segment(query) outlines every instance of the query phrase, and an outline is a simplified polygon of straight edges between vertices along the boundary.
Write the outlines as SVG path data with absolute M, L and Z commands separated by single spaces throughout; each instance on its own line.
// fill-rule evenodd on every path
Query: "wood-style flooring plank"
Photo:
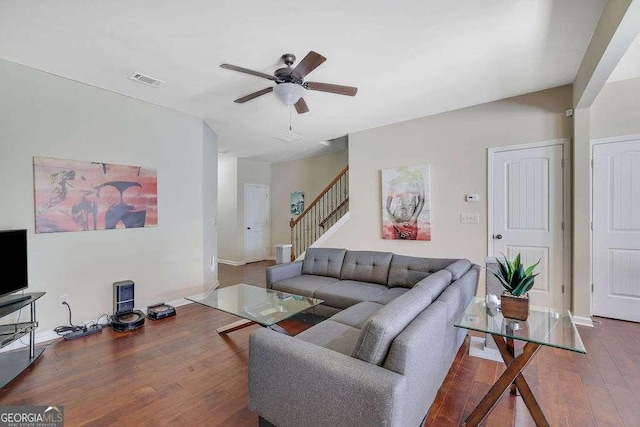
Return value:
M 585 392 L 590 405 L 591 411 L 598 425 L 615 426 L 619 426 L 624 425 L 616 406 L 611 396 L 606 388 L 594 386 L 585 386 Z
M 629 388 L 616 386 L 612 386 L 608 389 L 617 408 L 619 414 L 623 421 L 625 426 L 640 426 L 640 404 Z
M 467 417 L 473 408 L 469 411 L 465 413 L 465 407 L 473 385 L 476 372 L 476 368 L 480 363 L 478 358 L 469 358 L 465 363 L 461 365 L 457 371 L 456 376 L 447 395 L 457 396 L 456 399 L 445 400 L 441 406 L 437 417 L 435 421 L 435 425 L 460 425 L 465 417 Z
M 496 380 L 496 372 L 498 363 L 490 360 L 480 359 L 476 374 L 474 381 L 486 384 L 490 386 L 494 384 Z
M 219 263 L 218 265 L 219 285 L 221 287 L 242 283 L 264 287 L 266 286 L 266 276 L 265 271 L 268 266 L 275 265 L 275 261 L 261 261 L 242 265 L 244 266 L 237 267 Z
M 518 396 L 514 399 L 514 425 L 520 427 L 534 427 L 536 426 L 535 422 L 522 398 Z
M 131 332 L 117 333 L 108 328 L 99 334 L 71 341 L 57 340 L 49 344 L 39 360 L 15 380 L 0 391 L 0 405 L 61 405 L 65 407 L 66 425 L 127 426 L 201 425 L 239 427 L 257 425 L 257 416 L 247 408 L 248 385 L 247 380 L 248 340 L 252 331 L 261 328 L 256 325 L 221 336 L 215 330 L 239 318 L 196 304 L 177 307 L 177 316 L 157 321 L 147 320 L 143 328 Z M 594 317 L 594 328 L 577 326 L 587 349 L 586 355 L 545 347 L 541 348 L 523 374 L 552 426 L 640 426 L 640 324 Z M 426 426 L 458 426 L 504 371 L 504 364 L 468 356 L 468 338 L 459 351 L 431 407 L 427 409 Z M 518 427 L 530 427 L 535 424 L 521 398 L 505 392 L 482 424 L 489 427 L 514 425 Z M 242 282 L 265 287 L 265 270 L 272 260 L 238 267 L 219 264 L 220 287 Z M 308 328 L 310 324 L 293 319 L 279 324 L 294 335 Z

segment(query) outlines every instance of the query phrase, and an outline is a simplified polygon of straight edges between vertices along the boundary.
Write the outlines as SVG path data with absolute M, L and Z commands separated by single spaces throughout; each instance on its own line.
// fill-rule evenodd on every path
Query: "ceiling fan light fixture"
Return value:
M 325 57 L 312 50 L 293 68 L 296 59 L 294 54 L 284 54 L 281 58 L 287 67 L 278 69 L 271 75 L 245 68 L 229 64 L 220 64 L 221 68 L 239 72 L 274 81 L 276 84 L 234 100 L 235 103 L 241 104 L 274 91 L 277 97 L 288 107 L 291 114 L 291 106 L 295 106 L 296 113 L 303 114 L 310 111 L 303 96 L 307 90 L 324 92 L 348 96 L 355 96 L 358 91 L 357 87 L 347 86 L 317 82 L 304 82 L 305 77 L 326 61 Z
M 304 94 L 305 90 L 303 86 L 293 83 L 280 83 L 275 86 L 273 90 L 276 95 L 285 105 L 289 106 L 293 105 L 300 100 Z

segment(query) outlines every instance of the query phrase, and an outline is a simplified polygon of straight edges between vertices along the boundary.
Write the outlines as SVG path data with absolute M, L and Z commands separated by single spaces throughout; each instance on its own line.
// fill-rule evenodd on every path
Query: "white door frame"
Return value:
M 589 213 L 590 217 L 589 219 L 591 226 L 589 230 L 589 240 L 590 286 L 589 298 L 590 304 L 590 314 L 593 313 L 593 293 L 592 288 L 594 281 L 593 242 L 593 202 L 594 198 L 593 173 L 594 147 L 596 145 L 631 141 L 640 139 L 640 134 L 631 134 L 625 135 L 594 139 L 590 140 L 589 155 L 590 162 L 589 173 Z
M 270 248 L 270 226 L 271 228 L 270 219 L 270 187 L 266 185 L 258 184 L 245 183 L 244 186 L 243 201 L 244 209 L 244 215 L 242 223 L 243 225 L 242 229 L 243 235 L 243 264 L 246 264 L 247 260 L 247 252 L 246 231 L 246 227 L 247 213 L 248 213 L 246 200 L 247 188 L 249 186 L 265 188 L 267 191 L 267 196 L 269 200 L 269 205 L 267 210 L 268 214 L 267 220 L 266 235 L 266 240 Z M 265 259 L 269 259 L 269 255 L 267 252 L 267 256 Z
M 572 257 L 571 238 L 572 234 L 571 211 L 571 139 L 568 138 L 557 139 L 530 143 L 516 144 L 507 146 L 493 147 L 488 148 L 487 155 L 487 232 L 487 255 L 492 257 L 494 241 L 491 237 L 493 234 L 493 226 L 492 222 L 493 214 L 493 184 L 494 180 L 493 171 L 493 158 L 495 154 L 502 152 L 561 145 L 563 154 L 563 175 L 563 242 L 563 280 L 564 284 L 563 303 L 565 309 L 570 309 L 572 290 L 571 261 Z

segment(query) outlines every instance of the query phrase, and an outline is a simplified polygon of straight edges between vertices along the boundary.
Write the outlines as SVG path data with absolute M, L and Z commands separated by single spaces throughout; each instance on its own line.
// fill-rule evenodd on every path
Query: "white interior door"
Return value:
M 532 304 L 552 307 L 558 309 L 564 308 L 563 263 L 563 144 L 529 148 L 513 149 L 493 152 L 491 164 L 492 170 L 492 205 L 490 223 L 490 254 L 501 259 L 503 254 L 512 259 L 519 253 L 526 267 L 540 260 L 534 287 L 529 293 Z
M 628 141 L 593 145 L 593 236 L 592 245 L 593 267 L 593 314 L 602 316 L 631 321 L 640 322 L 640 138 Z
M 247 263 L 265 260 L 268 258 L 269 250 L 269 189 L 265 186 L 250 184 L 245 184 L 245 199 L 244 203 L 245 217 L 245 262 Z

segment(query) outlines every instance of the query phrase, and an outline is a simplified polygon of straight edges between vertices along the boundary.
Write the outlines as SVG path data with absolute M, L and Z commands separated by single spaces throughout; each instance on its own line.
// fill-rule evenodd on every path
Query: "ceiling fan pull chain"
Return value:
M 291 133 L 292 131 L 292 120 L 291 105 L 289 105 L 289 129 Z

